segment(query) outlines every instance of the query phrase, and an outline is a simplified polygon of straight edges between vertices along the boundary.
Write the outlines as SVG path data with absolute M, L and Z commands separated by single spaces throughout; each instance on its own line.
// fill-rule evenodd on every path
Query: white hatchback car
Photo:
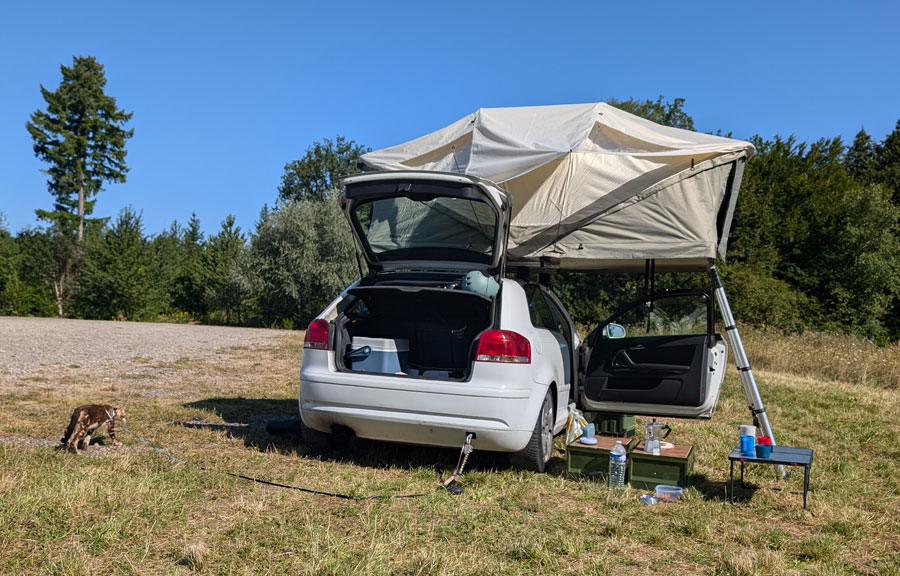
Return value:
M 568 404 L 573 401 L 587 411 L 708 418 L 714 410 L 724 370 L 725 341 L 712 333 L 712 305 L 707 293 L 700 291 L 644 298 L 605 321 L 582 343 L 563 305 L 545 285 L 506 277 L 506 244 L 511 207 L 509 195 L 491 182 L 459 174 L 414 171 L 369 173 L 345 179 L 341 203 L 368 264 L 369 274 L 344 291 L 308 326 L 300 375 L 299 404 L 305 442 L 313 448 L 323 449 L 332 432 L 349 432 L 365 439 L 457 448 L 471 432 L 475 448 L 509 453 L 514 466 L 542 472 L 550 459 L 554 435 L 564 430 Z M 662 313 L 664 299 L 677 323 Z

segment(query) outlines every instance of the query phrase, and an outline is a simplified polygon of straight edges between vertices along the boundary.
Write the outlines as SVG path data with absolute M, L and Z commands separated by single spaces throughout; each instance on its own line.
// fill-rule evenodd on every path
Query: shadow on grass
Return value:
M 730 486 L 729 481 L 713 481 L 708 478 L 706 474 L 700 473 L 694 473 L 691 477 L 691 485 L 702 495 L 705 500 L 730 502 Z M 754 493 L 758 487 L 754 485 L 748 485 L 742 488 L 739 477 L 736 476 L 734 482 L 735 495 L 734 500 L 734 504 L 749 502 L 752 498 Z
M 246 446 L 262 451 L 275 451 L 305 455 L 309 453 L 299 434 L 270 435 L 266 429 L 267 423 L 298 418 L 298 405 L 295 399 L 247 398 L 239 397 L 215 397 L 184 404 L 186 408 L 191 408 L 214 414 L 216 416 L 198 415 L 192 420 L 177 423 L 188 428 L 219 430 L 233 437 L 243 440 Z
M 241 398 L 225 398 L 215 397 L 184 404 L 187 407 L 215 413 L 227 424 L 259 425 L 272 420 L 292 418 L 298 415 L 298 404 L 296 399 Z
M 247 446 L 262 451 L 276 450 L 283 453 L 292 453 L 306 457 L 322 457 L 326 459 L 353 463 L 361 466 L 377 468 L 391 467 L 404 469 L 427 468 L 443 471 L 448 475 L 455 469 L 460 453 L 460 448 L 440 448 L 404 445 L 356 438 L 346 438 L 340 449 L 333 449 L 322 455 L 306 447 L 297 426 L 291 426 L 289 421 L 299 421 L 297 400 L 291 399 L 239 398 L 210 398 L 185 404 L 186 407 L 213 413 L 218 416 L 217 421 L 206 422 L 207 417 L 196 416 L 194 420 L 179 423 L 187 428 L 202 428 L 220 430 L 233 437 L 242 439 Z M 490 471 L 510 468 L 506 454 L 475 450 L 468 460 L 465 471 Z M 557 456 L 550 461 L 548 473 L 559 476 L 565 474 L 565 459 Z M 270 423 L 286 429 L 286 433 L 270 434 L 266 428 Z

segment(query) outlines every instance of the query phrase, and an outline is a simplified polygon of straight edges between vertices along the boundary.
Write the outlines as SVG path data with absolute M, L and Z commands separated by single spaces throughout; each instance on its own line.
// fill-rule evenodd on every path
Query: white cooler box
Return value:
M 352 337 L 351 342 L 351 350 L 346 357 L 346 364 L 352 370 L 394 374 L 400 372 L 406 373 L 408 368 L 409 341 L 405 339 L 397 339 L 362 337 Z

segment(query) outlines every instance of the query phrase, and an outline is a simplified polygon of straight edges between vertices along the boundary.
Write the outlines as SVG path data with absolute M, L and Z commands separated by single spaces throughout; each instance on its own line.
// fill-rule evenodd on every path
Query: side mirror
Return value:
M 602 334 L 603 338 L 610 339 L 620 339 L 626 337 L 626 332 L 625 328 L 621 325 L 612 323 L 606 325 L 603 329 Z

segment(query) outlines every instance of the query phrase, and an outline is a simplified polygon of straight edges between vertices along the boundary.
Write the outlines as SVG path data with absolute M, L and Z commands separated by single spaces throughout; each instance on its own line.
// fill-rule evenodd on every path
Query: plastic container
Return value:
M 758 444 L 755 446 L 756 458 L 769 458 L 771 455 L 771 451 L 772 447 L 768 444 Z
M 397 339 L 358 337 L 353 337 L 351 341 L 351 350 L 346 357 L 348 367 L 353 370 L 393 374 L 400 372 L 406 373 L 408 365 L 409 341 L 405 339 Z
M 589 423 L 584 428 L 582 435 L 584 437 L 592 437 L 596 434 L 595 423 Z
M 643 504 L 648 505 L 654 505 L 658 504 L 659 499 L 655 496 L 650 494 L 642 494 L 639 499 Z
M 681 487 L 660 484 L 656 486 L 655 490 L 658 500 L 662 502 L 675 502 L 679 501 L 683 491 Z
M 620 441 L 616 441 L 616 445 L 610 450 L 608 484 L 610 489 L 620 489 L 624 487 L 625 481 L 625 476 L 627 465 L 627 453 L 625 448 Z
M 754 456 L 754 437 L 747 435 L 740 435 L 740 450 L 742 455 L 751 457 Z

